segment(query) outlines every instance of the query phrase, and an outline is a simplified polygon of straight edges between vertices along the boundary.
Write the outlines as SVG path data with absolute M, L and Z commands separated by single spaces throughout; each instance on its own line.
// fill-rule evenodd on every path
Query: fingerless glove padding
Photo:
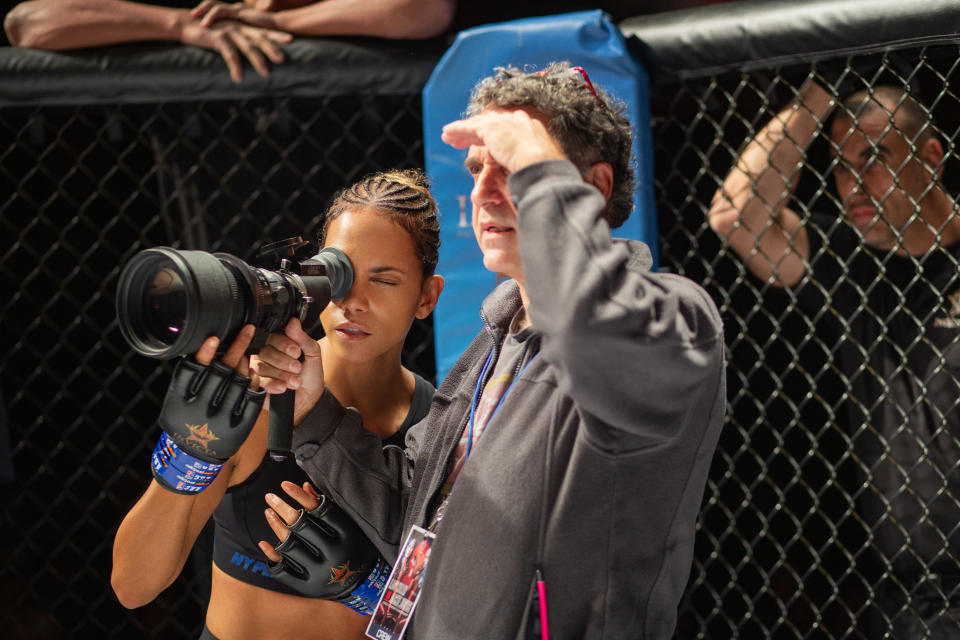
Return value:
M 180 448 L 200 459 L 210 462 L 224 462 L 240 448 L 257 420 L 267 392 L 249 390 L 250 378 L 238 375 L 233 370 L 219 362 L 204 366 L 184 357 L 177 365 L 165 397 L 159 421 L 162 428 Z
M 276 546 L 276 550 L 282 557 L 282 561 L 270 567 L 271 573 L 282 583 L 295 589 L 304 595 L 317 598 L 344 601 L 351 599 L 354 590 L 363 585 L 375 570 L 379 571 L 382 564 L 389 574 L 389 568 L 380 558 L 379 552 L 348 515 L 329 498 L 322 496 L 320 505 L 312 511 L 301 510 L 299 519 L 289 527 L 290 534 L 285 541 Z

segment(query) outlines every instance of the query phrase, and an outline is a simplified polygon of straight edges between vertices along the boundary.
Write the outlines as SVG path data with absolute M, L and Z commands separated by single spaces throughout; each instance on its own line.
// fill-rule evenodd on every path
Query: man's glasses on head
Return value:
M 597 102 L 598 106 L 603 107 L 603 105 L 586 71 L 582 66 L 574 66 L 569 69 L 569 71 L 579 73 L 587 87 L 588 87 Z M 542 77 L 546 76 L 547 72 L 546 70 L 542 70 L 536 73 Z

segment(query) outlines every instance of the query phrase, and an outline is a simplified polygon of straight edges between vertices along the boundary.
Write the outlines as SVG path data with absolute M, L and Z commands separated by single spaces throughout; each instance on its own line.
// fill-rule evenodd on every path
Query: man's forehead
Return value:
M 483 146 L 471 145 L 468 149 L 464 164 L 468 166 L 482 164 L 485 154 L 485 149 Z
M 890 116 L 882 111 L 874 111 L 856 118 L 840 117 L 834 120 L 831 129 L 831 137 L 833 141 L 843 152 L 867 146 L 889 145 L 897 141 L 907 140 L 904 133 L 894 125 L 890 123 Z M 836 152 L 836 148 L 832 148 L 832 152 Z
M 832 124 L 831 131 L 835 139 L 842 139 L 850 136 L 854 133 L 860 133 L 873 140 L 877 140 L 887 135 L 898 135 L 902 137 L 903 115 L 895 105 L 878 105 L 856 114 L 842 112 L 838 113 Z
M 471 145 L 468 149 L 467 155 L 464 161 L 464 166 L 469 169 L 482 167 L 484 165 L 494 165 L 499 167 L 500 165 L 490 154 L 486 147 L 482 145 Z

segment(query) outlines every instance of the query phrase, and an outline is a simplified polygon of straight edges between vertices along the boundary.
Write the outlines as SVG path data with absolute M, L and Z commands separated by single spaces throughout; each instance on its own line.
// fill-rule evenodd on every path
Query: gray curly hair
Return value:
M 473 89 L 467 108 L 467 116 L 476 115 L 490 107 L 530 107 L 549 117 L 548 129 L 568 157 L 584 175 L 593 163 L 604 161 L 613 167 L 613 188 L 604 215 L 611 228 L 620 227 L 632 211 L 635 184 L 631 128 L 624 103 L 596 86 L 595 95 L 583 77 L 566 62 L 552 62 L 539 72 L 527 72 L 515 67 L 497 67 L 494 74 L 480 81 Z

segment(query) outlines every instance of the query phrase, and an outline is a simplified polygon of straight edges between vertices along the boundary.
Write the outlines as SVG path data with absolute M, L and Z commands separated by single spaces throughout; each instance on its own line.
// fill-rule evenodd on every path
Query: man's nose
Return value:
M 835 176 L 836 187 L 841 200 L 845 200 L 863 191 L 863 184 L 861 178 L 853 171 L 849 171 L 842 174 Z
M 506 192 L 506 181 L 502 171 L 498 168 L 490 167 L 484 167 L 480 172 L 476 179 L 472 193 L 473 202 L 478 205 L 495 204 L 502 203 L 508 196 Z

